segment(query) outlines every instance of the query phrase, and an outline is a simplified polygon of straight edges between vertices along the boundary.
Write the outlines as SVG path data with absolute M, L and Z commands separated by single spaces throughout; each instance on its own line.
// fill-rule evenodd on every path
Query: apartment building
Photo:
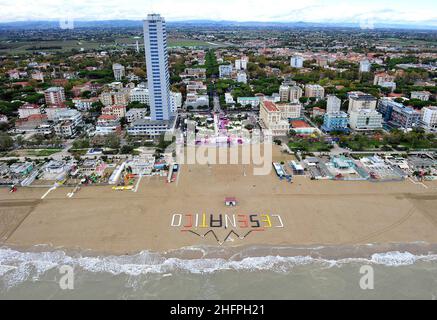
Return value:
M 72 100 L 72 101 L 77 109 L 80 111 L 84 112 L 89 111 L 92 107 L 93 103 L 95 103 L 99 101 L 100 100 L 96 97 L 87 99 L 83 98 L 76 98 Z
M 130 102 L 138 102 L 143 104 L 150 105 L 149 92 L 150 91 L 146 88 L 140 87 L 136 87 L 130 91 L 130 96 L 129 98 Z
M 371 71 L 371 64 L 369 60 L 364 60 L 360 61 L 359 71 L 362 73 L 369 72 Z
M 204 68 L 186 68 L 182 74 L 180 74 L 180 77 L 183 79 L 206 79 L 206 69 Z
M 231 93 L 225 93 L 225 103 L 229 105 L 231 105 L 235 104 L 235 101 Z
M 431 93 L 427 91 L 415 91 L 411 92 L 411 99 L 417 99 L 423 101 L 429 101 L 429 99 L 431 95 Z
M 290 62 L 290 66 L 293 68 L 303 68 L 304 64 L 304 60 L 303 57 L 299 56 L 292 56 Z
M 323 99 L 325 95 L 325 90 L 322 86 L 315 84 L 309 84 L 305 86 L 305 96 L 309 98 L 312 98 Z
M 182 94 L 183 93 L 177 92 L 171 92 L 171 110 L 174 115 L 177 111 L 178 110 L 182 108 L 183 101 Z
M 100 100 L 104 106 L 111 106 L 115 105 L 122 106 L 127 106 L 130 100 L 130 89 L 123 89 L 119 91 L 115 91 L 103 92 L 100 96 Z
M 349 102 L 348 113 L 350 114 L 357 111 L 364 109 L 369 110 L 375 110 L 377 105 L 377 98 L 371 95 L 360 92 L 351 92 L 348 94 L 349 98 Z
M 289 101 L 292 102 L 298 102 L 301 97 L 303 96 L 303 92 L 302 88 L 296 85 L 294 85 L 290 87 L 290 94 Z
M 281 85 L 279 89 L 279 94 L 281 103 L 282 102 L 286 102 L 290 101 L 290 86 L 286 85 Z
M 302 115 L 303 105 L 299 103 L 277 103 L 276 106 L 279 110 L 283 119 L 288 120 L 298 119 L 302 117 Z
M 258 97 L 238 97 L 236 102 L 243 106 L 247 106 L 250 105 L 254 108 L 258 107 L 260 104 L 260 98 Z
M 170 123 L 163 121 L 154 121 L 149 118 L 141 119 L 134 121 L 128 129 L 128 134 L 134 136 L 146 136 L 155 137 L 160 135 L 164 132 L 170 128 Z
M 421 118 L 421 114 L 417 111 L 412 108 L 402 105 L 398 105 L 393 107 L 391 118 L 389 122 L 392 126 L 406 130 L 411 129 L 419 125 Z
M 22 119 L 28 118 L 30 116 L 35 115 L 39 115 L 42 113 L 41 110 L 40 106 L 33 104 L 25 103 L 27 104 L 22 105 L 18 110 L 19 118 Z
M 65 92 L 63 87 L 52 87 L 45 90 L 44 93 L 45 100 L 47 105 L 60 105 L 64 104 L 65 100 Z
M 48 108 L 45 108 L 45 112 L 49 121 L 55 121 L 56 114 L 59 112 L 61 112 L 69 110 L 66 106 L 52 106 Z
M 98 135 L 102 135 L 117 134 L 121 133 L 121 125 L 118 117 L 114 115 L 101 115 L 98 119 L 97 121 L 95 134 Z
M 126 106 L 109 106 L 102 109 L 102 115 L 113 115 L 117 117 L 119 119 L 124 118 L 126 115 Z
M 209 96 L 206 94 L 189 93 L 187 94 L 186 103 L 186 107 L 199 108 L 197 107 L 209 106 Z
M 126 121 L 129 123 L 131 123 L 137 120 L 143 119 L 146 118 L 147 114 L 147 110 L 143 108 L 134 108 L 127 111 L 126 116 Z
M 426 129 L 433 130 L 437 130 L 437 107 L 433 106 L 429 106 L 431 107 L 426 107 L 422 109 L 422 122 L 424 125 Z
M 235 69 L 238 70 L 247 70 L 249 59 L 247 56 L 244 56 L 240 59 L 235 60 Z
M 221 79 L 226 78 L 231 78 L 233 70 L 233 66 L 231 65 L 220 65 L 219 68 L 219 76 Z
M 247 74 L 244 72 L 238 72 L 237 77 L 237 82 L 247 84 Z
M 124 78 L 126 74 L 125 73 L 125 67 L 123 65 L 116 63 L 117 64 L 113 64 L 113 70 L 114 78 L 116 81 L 120 81 Z
M 341 106 L 341 99 L 334 95 L 328 95 L 327 98 L 327 108 L 326 112 L 329 114 L 330 113 L 336 113 L 340 112 Z

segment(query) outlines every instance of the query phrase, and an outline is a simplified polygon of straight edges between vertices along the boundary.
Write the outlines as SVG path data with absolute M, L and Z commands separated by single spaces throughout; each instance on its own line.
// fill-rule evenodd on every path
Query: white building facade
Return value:
M 327 100 L 327 113 L 331 114 L 340 112 L 341 106 L 341 100 L 337 97 L 334 95 L 328 95 Z
M 324 98 L 325 94 L 325 91 L 323 87 L 317 84 L 309 84 L 305 86 L 305 96 L 311 98 L 321 99 Z
M 149 89 L 145 88 L 138 87 L 133 89 L 132 89 L 130 93 L 130 97 L 129 98 L 130 102 L 138 102 L 143 104 L 150 105 L 149 93 Z
M 233 68 L 232 65 L 220 65 L 219 68 L 219 76 L 221 79 L 224 78 L 230 78 L 232 75 Z
M 350 113 L 350 126 L 353 130 L 358 131 L 370 131 L 379 130 L 383 128 L 382 124 L 383 122 L 383 117 L 380 113 L 375 110 L 366 109 L 362 109 L 355 112 Z
M 426 107 L 422 109 L 423 114 L 422 119 L 422 120 L 424 124 L 427 129 L 436 130 L 437 130 L 437 107 L 433 106 L 429 106 L 431 107 Z
M 125 76 L 125 67 L 123 65 L 116 63 L 117 64 L 113 64 L 113 69 L 114 77 L 116 81 L 121 81 Z
M 362 60 L 364 61 L 360 61 L 360 65 L 359 70 L 361 73 L 370 72 L 371 70 L 371 64 L 369 60 Z
M 304 64 L 304 59 L 300 56 L 292 56 L 290 62 L 291 67 L 296 68 L 303 68 Z
M 247 84 L 247 74 L 244 72 L 238 72 L 237 77 L 237 82 Z

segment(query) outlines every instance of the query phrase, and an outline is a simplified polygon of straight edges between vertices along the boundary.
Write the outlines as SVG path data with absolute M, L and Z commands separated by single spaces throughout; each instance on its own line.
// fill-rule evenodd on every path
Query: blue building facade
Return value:
M 166 23 L 164 18 L 157 14 L 150 14 L 144 22 L 145 55 L 146 57 L 148 84 L 151 113 L 151 117 L 153 121 L 164 121 L 169 120 L 172 116 L 171 110 L 170 83 L 168 64 L 168 62 Z
M 377 107 L 377 111 L 382 114 L 387 129 L 399 128 L 404 129 L 409 129 L 413 128 L 419 124 L 421 118 L 421 114 L 412 108 L 406 106 L 400 103 L 398 103 L 389 99 L 381 99 Z
M 401 105 L 403 106 L 397 106 L 393 108 L 393 110 L 390 123 L 391 123 L 396 127 L 398 127 L 407 130 L 407 129 L 411 129 L 419 125 L 419 123 L 421 119 L 421 114 L 412 108 L 405 106 Z
M 341 131 L 342 132 L 349 132 L 349 130 L 348 126 L 349 122 L 348 114 L 344 112 L 338 112 L 336 113 L 329 113 L 325 114 L 324 119 L 324 123 L 321 128 L 325 132 Z
M 383 115 L 383 118 L 384 122 L 388 122 L 392 119 L 393 108 L 397 106 L 401 106 L 402 107 L 403 105 L 392 100 L 390 99 L 384 98 L 379 101 L 377 108 L 377 111 Z

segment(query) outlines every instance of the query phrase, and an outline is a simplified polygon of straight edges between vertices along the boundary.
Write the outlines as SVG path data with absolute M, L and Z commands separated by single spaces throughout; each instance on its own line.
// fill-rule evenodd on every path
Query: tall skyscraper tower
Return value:
M 151 117 L 153 121 L 164 121 L 168 120 L 172 117 L 171 110 L 170 81 L 168 63 L 166 24 L 165 19 L 158 14 L 149 14 L 146 20 L 144 20 L 144 36 L 146 63 L 147 67 L 148 86 L 150 98 Z

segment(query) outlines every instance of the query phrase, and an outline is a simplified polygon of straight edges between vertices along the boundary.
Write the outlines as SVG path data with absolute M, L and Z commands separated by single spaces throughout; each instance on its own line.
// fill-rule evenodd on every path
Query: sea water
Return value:
M 239 248 L 191 247 L 165 253 L 155 253 L 144 251 L 134 255 L 118 256 L 101 255 L 89 252 L 73 252 L 41 246 L 25 250 L 6 247 L 0 248 L 0 299 L 221 299 L 437 299 L 437 252 L 435 247 L 424 244 L 410 244 L 408 245 L 308 247 L 276 247 L 260 246 Z M 61 271 L 61 266 L 69 266 L 73 272 L 72 290 L 63 288 L 60 284 L 64 275 Z M 362 286 L 363 266 L 372 270 L 373 289 Z

